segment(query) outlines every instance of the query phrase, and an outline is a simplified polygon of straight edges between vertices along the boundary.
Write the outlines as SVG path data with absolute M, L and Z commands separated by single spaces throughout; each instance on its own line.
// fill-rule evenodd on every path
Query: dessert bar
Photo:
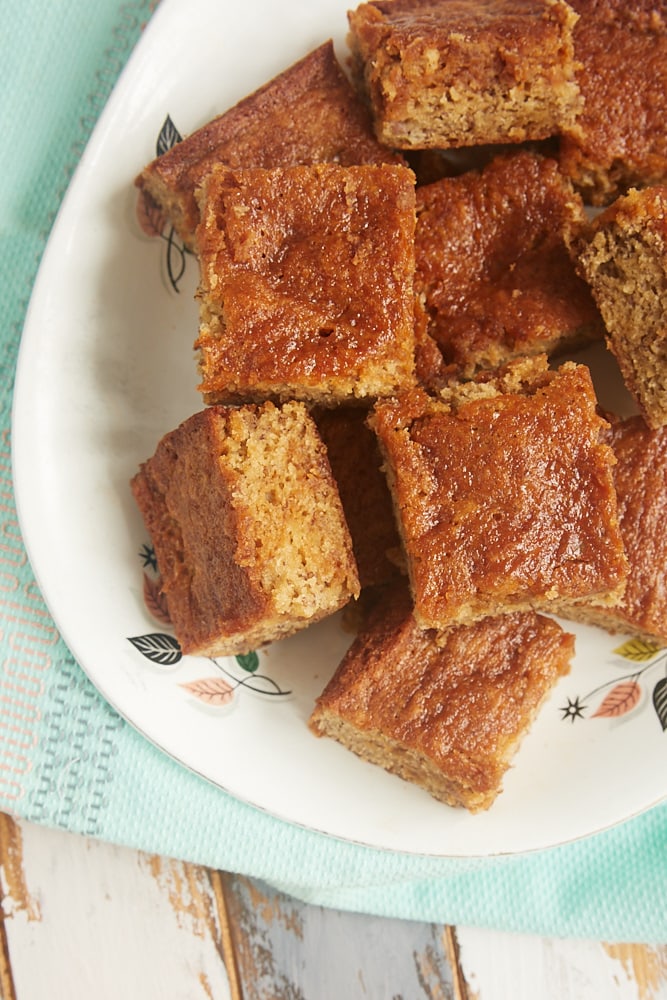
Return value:
M 237 171 L 218 168 L 209 175 L 201 194 L 202 218 L 195 235 L 200 261 L 200 327 L 198 341 L 202 393 L 206 404 L 294 398 L 330 405 L 391 395 L 414 381 L 414 175 L 406 167 L 390 165 L 319 165 Z
M 473 625 L 455 627 L 441 635 L 420 629 L 415 621 L 407 588 L 398 588 L 375 608 L 364 630 L 360 633 L 317 702 L 308 723 L 316 735 L 333 738 L 360 757 L 422 787 L 440 801 L 476 812 L 489 808 L 501 790 L 504 775 L 543 702 L 559 678 L 569 672 L 575 640 L 552 619 L 529 611 L 487 618 Z
M 570 4 L 580 16 L 574 30 L 575 57 L 578 67 L 576 77 L 583 100 L 582 110 L 572 127 L 566 126 L 561 141 L 561 166 L 580 190 L 588 204 L 604 206 L 633 186 L 643 186 L 667 180 L 667 132 L 664 125 L 667 111 L 667 0 L 570 0 Z
M 299 630 L 340 608 L 360 592 L 349 534 L 325 450 L 311 417 L 301 403 L 293 402 L 278 408 L 271 403 L 237 408 L 213 407 L 193 415 L 160 441 L 153 456 L 142 465 L 132 482 L 132 489 L 154 547 L 170 618 L 184 653 L 202 656 L 230 655 L 246 652 Z
M 622 594 L 627 568 L 617 517 L 612 450 L 600 437 L 607 424 L 596 412 L 596 399 L 588 368 L 567 361 L 556 371 L 549 370 L 545 356 L 512 362 L 484 380 L 453 385 L 435 399 L 419 389 L 376 404 L 370 423 L 378 435 L 406 557 L 417 622 L 421 627 L 441 629 L 501 613 L 531 607 L 539 610 L 587 598 L 603 604 L 616 604 Z
M 417 206 L 415 290 L 426 310 L 428 334 L 438 343 L 445 365 L 453 365 L 464 375 L 471 376 L 477 368 L 493 368 L 518 355 L 570 351 L 604 335 L 604 326 L 587 283 L 576 273 L 565 239 L 585 224 L 584 206 L 553 160 L 524 151 L 498 156 L 481 171 L 469 171 L 458 177 L 446 178 L 416 189 Z
M 587 233 L 574 240 L 572 246 L 581 274 L 589 283 L 605 323 L 608 345 L 615 357 L 626 385 L 647 422 L 653 428 L 664 426 L 667 420 L 667 186 L 654 186 L 639 191 L 634 189 L 617 199 L 593 221 Z
M 233 168 L 282 166 L 330 161 L 344 164 L 401 162 L 397 154 L 379 145 L 374 136 L 369 112 L 352 87 L 337 60 L 330 40 L 322 45 L 233 107 L 205 124 L 146 166 L 136 181 L 142 196 L 153 200 L 169 218 L 187 247 L 192 248 L 199 216 L 195 191 L 214 165 L 223 164 Z
M 575 66 L 572 35 L 577 16 L 564 0 L 394 0 L 377 0 L 362 4 L 349 14 L 349 37 L 355 76 L 371 107 L 379 140 L 398 149 L 443 148 L 544 139 L 573 124 L 581 103 L 574 73 Z
M 620 528 L 629 565 L 627 583 L 622 599 L 616 607 L 602 608 L 584 603 L 569 609 L 568 616 L 597 625 L 612 633 L 628 633 L 654 643 L 667 646 L 667 589 L 665 585 L 665 567 L 667 563 L 667 428 L 651 431 L 639 415 L 612 422 L 609 440 L 617 460 L 614 470 Z

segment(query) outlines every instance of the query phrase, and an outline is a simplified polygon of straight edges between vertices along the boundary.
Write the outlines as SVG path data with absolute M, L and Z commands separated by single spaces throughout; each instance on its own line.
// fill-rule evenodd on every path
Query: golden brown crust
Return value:
M 655 186 L 638 191 L 634 189 L 618 199 L 593 221 L 585 234 L 575 241 L 572 248 L 581 273 L 589 283 L 606 325 L 608 345 L 615 356 L 627 387 L 648 424 L 655 429 L 667 424 L 667 186 Z
M 580 104 L 574 74 L 572 32 L 577 16 L 563 0 L 460 0 L 374 0 L 349 13 L 350 43 L 357 77 L 373 109 L 376 133 L 381 141 L 396 148 L 445 148 L 546 138 L 573 121 Z
M 339 608 L 360 590 L 348 531 L 324 446 L 302 403 L 288 403 L 281 410 L 268 403 L 261 407 L 227 408 L 215 406 L 192 416 L 160 441 L 154 455 L 144 463 L 132 481 L 133 493 L 153 542 L 171 622 L 184 653 L 210 656 L 243 653 L 300 629 Z
M 419 629 L 415 621 L 407 588 L 396 588 L 387 599 L 380 602 L 317 702 L 309 723 L 316 735 L 333 737 L 362 757 L 426 788 L 433 795 L 446 803 L 476 811 L 489 808 L 501 789 L 502 779 L 521 740 L 555 681 L 569 670 L 575 640 L 552 620 L 528 611 L 489 618 L 474 625 L 453 628 L 440 635 Z
M 454 365 L 463 375 L 472 375 L 477 368 L 496 367 L 515 356 L 571 349 L 603 336 L 604 328 L 587 284 L 577 275 L 566 245 L 565 235 L 578 230 L 585 222 L 583 205 L 553 160 L 523 151 L 496 157 L 482 172 L 473 171 L 417 189 L 416 261 L 415 290 L 426 308 L 429 335 L 439 344 L 445 365 Z
M 568 362 L 552 373 L 543 357 L 508 364 L 505 369 L 481 382 L 456 384 L 437 401 L 419 390 L 377 404 L 370 422 L 378 435 L 404 545 L 417 618 L 422 627 L 445 628 L 454 623 L 470 622 L 489 614 L 529 607 L 549 609 L 554 603 L 590 597 L 601 603 L 617 603 L 628 571 L 618 524 L 612 474 L 613 453 L 599 438 L 606 424 L 596 413 L 596 401 L 588 368 Z
M 414 176 L 406 167 L 385 165 L 343 166 L 324 164 L 271 170 L 213 171 L 202 190 L 202 219 L 196 234 L 201 267 L 199 339 L 201 390 L 207 403 L 273 398 L 301 398 L 326 405 L 387 395 L 414 382 Z
M 579 65 L 577 79 L 585 104 L 574 129 L 567 131 L 561 142 L 561 166 L 582 192 L 586 202 L 599 206 L 608 204 L 631 187 L 659 183 L 667 179 L 667 134 L 664 123 L 667 112 L 667 3 L 663 0 L 569 0 L 580 16 L 574 31 L 575 56 Z
M 665 567 L 667 563 L 667 428 L 651 431 L 639 415 L 613 423 L 608 439 L 617 460 L 614 470 L 614 479 L 618 500 L 618 514 L 622 537 L 629 564 L 628 580 L 622 599 L 616 607 L 605 609 L 584 605 L 575 609 L 577 618 L 600 626 L 613 633 L 628 633 L 667 646 L 667 588 L 665 582 Z
M 146 166 L 135 182 L 143 194 L 151 198 L 165 209 L 184 243 L 192 248 L 194 231 L 199 220 L 195 191 L 213 166 L 220 163 L 233 168 L 284 166 L 331 161 L 343 164 L 401 162 L 398 155 L 378 144 L 374 137 L 368 111 L 354 91 L 336 60 L 332 43 L 328 41 L 229 110 L 215 118 Z

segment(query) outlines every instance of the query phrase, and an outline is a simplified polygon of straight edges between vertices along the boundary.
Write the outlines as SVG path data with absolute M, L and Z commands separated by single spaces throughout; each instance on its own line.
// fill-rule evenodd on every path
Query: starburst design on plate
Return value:
M 652 704 L 663 732 L 667 731 L 667 651 L 660 643 L 633 636 L 613 651 L 617 664 L 625 665 L 628 661 L 639 666 L 620 677 L 616 674 L 582 696 L 568 697 L 566 705 L 559 707 L 564 721 L 569 719 L 572 723 L 579 718 L 583 718 L 589 704 L 593 703 L 593 709 L 587 718 L 614 720 L 629 716 L 644 704 L 644 694 L 652 692 Z M 648 676 L 658 672 L 662 674 L 655 683 Z
M 139 552 L 139 556 L 142 562 L 143 568 L 149 568 L 156 572 L 157 572 L 157 562 L 154 547 L 148 544 L 143 544 Z
M 567 698 L 567 705 L 561 707 L 560 710 L 563 714 L 562 715 L 563 721 L 568 719 L 573 723 L 578 718 L 584 718 L 584 711 L 586 710 L 587 706 L 581 703 L 578 696 L 573 699 Z

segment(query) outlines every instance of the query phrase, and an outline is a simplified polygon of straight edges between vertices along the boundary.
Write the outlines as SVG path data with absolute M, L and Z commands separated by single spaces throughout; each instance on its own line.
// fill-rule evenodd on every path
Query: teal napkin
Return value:
M 0 296 L 2 349 L 0 396 L 0 809 L 26 819 L 130 846 L 260 878 L 305 901 L 381 915 L 550 935 L 629 941 L 667 941 L 667 803 L 613 829 L 570 845 L 529 855 L 470 861 L 410 856 L 361 847 L 286 824 L 225 794 L 163 755 L 113 712 L 90 684 L 62 642 L 42 602 L 23 549 L 12 494 L 10 459 L 10 415 L 14 367 L 25 311 L 46 239 L 69 179 L 116 78 L 152 11 L 149 0 L 51 3 L 29 0 L 21 4 L 4 4 L 1 49 L 4 85 L 0 93 Z

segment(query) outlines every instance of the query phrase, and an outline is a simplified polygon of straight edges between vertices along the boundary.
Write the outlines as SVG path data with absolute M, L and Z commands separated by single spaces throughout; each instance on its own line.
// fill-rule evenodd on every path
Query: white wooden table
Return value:
M 362 916 L 301 904 L 256 881 L 28 824 L 0 814 L 0 847 L 2 910 L 0 953 L 0 997 L 4 1000 L 241 1000 L 545 1000 L 667 1000 L 667 947 L 547 939 Z

